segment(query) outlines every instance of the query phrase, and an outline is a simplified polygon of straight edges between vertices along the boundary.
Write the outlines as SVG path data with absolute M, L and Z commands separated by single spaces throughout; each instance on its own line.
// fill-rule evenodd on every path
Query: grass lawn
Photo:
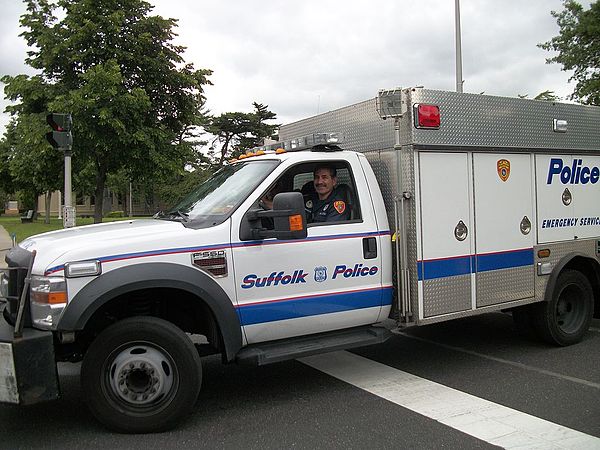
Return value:
M 62 219 L 52 218 L 50 220 L 50 224 L 45 224 L 43 217 L 36 220 L 30 223 L 21 223 L 20 216 L 0 216 L 0 224 L 9 234 L 16 233 L 16 240 L 19 242 L 30 236 L 50 231 L 58 230 L 63 228 L 63 224 Z M 77 226 L 93 224 L 93 218 L 83 218 L 77 217 L 76 222 Z M 128 217 L 121 218 L 104 218 L 102 222 L 107 222 L 132 219 Z M 142 217 L 133 217 L 137 219 Z

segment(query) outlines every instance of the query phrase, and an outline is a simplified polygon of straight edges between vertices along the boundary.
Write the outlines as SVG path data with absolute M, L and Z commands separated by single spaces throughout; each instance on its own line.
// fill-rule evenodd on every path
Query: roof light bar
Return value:
M 336 150 L 338 145 L 344 143 L 344 134 L 337 132 L 324 132 L 311 134 L 281 142 L 277 142 L 250 149 L 246 153 L 241 155 L 238 159 L 243 159 L 255 156 L 259 156 L 269 153 L 281 154 L 290 151 L 297 151 L 311 149 L 316 147 L 328 150 Z

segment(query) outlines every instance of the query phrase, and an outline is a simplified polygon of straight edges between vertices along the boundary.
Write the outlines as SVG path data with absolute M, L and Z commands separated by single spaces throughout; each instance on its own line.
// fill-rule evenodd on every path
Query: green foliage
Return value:
M 95 219 L 101 221 L 103 192 L 108 174 L 125 171 L 130 180 L 138 181 L 156 178 L 163 174 L 181 170 L 188 161 L 197 159 L 198 143 L 186 140 L 207 120 L 202 110 L 205 101 L 203 86 L 209 83 L 210 70 L 197 70 L 190 64 L 185 64 L 181 55 L 185 48 L 172 44 L 176 20 L 149 15 L 153 6 L 142 0 L 99 1 L 95 0 L 59 0 L 54 4 L 47 0 L 28 0 L 26 13 L 21 17 L 22 33 L 31 49 L 25 62 L 41 72 L 38 76 L 3 77 L 7 98 L 21 102 L 10 111 L 17 116 L 17 128 L 21 127 L 29 115 L 41 115 L 45 111 L 72 112 L 74 125 L 74 172 L 94 169 Z
M 558 101 L 561 99 L 554 92 L 554 91 L 547 90 L 540 93 L 534 97 L 534 100 L 550 101 L 553 102 Z
M 576 87 L 570 98 L 586 104 L 600 105 L 600 0 L 593 1 L 587 11 L 580 4 L 572 0 L 565 0 L 564 5 L 564 10 L 560 12 L 552 11 L 552 16 L 556 18 L 560 29 L 560 34 L 549 41 L 538 46 L 544 49 L 558 52 L 557 56 L 547 59 L 547 63 L 558 63 L 562 65 L 563 70 L 573 70 L 575 74 L 569 79 L 576 81 Z
M 1 187 L 7 192 L 14 193 L 18 190 L 26 201 L 27 208 L 36 209 L 37 196 L 45 192 L 59 189 L 61 184 L 62 164 L 62 153 L 48 145 L 44 137 L 47 128 L 44 114 L 33 113 L 21 114 L 18 121 L 13 118 L 8 125 L 3 139 L 0 143 L 0 168 Z
M 216 166 L 221 166 L 227 158 L 236 157 L 247 150 L 253 147 L 259 146 L 264 138 L 271 137 L 275 131 L 280 126 L 277 124 L 267 124 L 266 121 L 275 120 L 276 114 L 268 110 L 268 106 L 253 102 L 254 111 L 250 113 L 234 112 L 228 112 L 212 118 L 206 127 L 207 131 L 215 136 L 212 142 L 211 150 L 208 155 Z
M 14 216 L 8 217 L 3 215 L 0 219 L 0 224 L 11 236 L 14 232 L 16 235 L 17 242 L 20 242 L 26 238 L 35 235 L 43 233 L 63 229 L 63 219 L 51 218 L 48 224 L 43 222 L 38 219 L 31 222 L 22 223 L 19 216 Z M 76 222 L 77 226 L 89 225 L 93 223 L 93 219 L 77 217 Z M 131 218 L 108 218 L 108 221 L 113 221 L 130 220 Z M 148 217 L 138 217 L 138 219 L 148 219 Z
M 185 171 L 181 174 L 170 178 L 170 182 L 164 182 L 156 185 L 156 195 L 160 198 L 163 205 L 167 208 L 174 206 L 188 194 L 209 178 L 212 173 L 210 169 L 205 169 L 199 168 L 192 171 Z
M 125 217 L 125 215 L 124 211 L 111 211 L 105 215 L 105 217 L 110 218 L 118 218 Z
M 560 97 L 555 94 L 554 91 L 547 90 L 540 93 L 533 98 L 535 100 L 548 101 L 553 102 L 560 101 Z M 517 94 L 518 97 L 522 99 L 528 98 L 528 94 Z

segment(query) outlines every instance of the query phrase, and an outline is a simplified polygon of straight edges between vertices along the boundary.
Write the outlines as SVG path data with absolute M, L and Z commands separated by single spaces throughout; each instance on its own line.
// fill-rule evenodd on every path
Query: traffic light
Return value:
M 51 145 L 55 148 L 59 148 L 65 150 L 70 150 L 73 142 L 71 131 L 72 125 L 72 118 L 70 114 L 51 113 L 47 115 L 47 123 L 51 126 L 54 131 L 46 133 L 46 138 Z

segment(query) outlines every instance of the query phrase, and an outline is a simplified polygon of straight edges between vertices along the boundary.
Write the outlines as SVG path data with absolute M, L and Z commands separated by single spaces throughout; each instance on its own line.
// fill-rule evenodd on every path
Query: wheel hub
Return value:
M 575 285 L 569 285 L 561 292 L 556 305 L 556 318 L 559 328 L 564 332 L 569 333 L 578 328 L 585 319 L 583 303 L 583 294 L 579 288 Z
M 159 400 L 170 390 L 173 384 L 173 371 L 169 360 L 163 353 L 156 349 L 145 345 L 136 345 L 125 349 L 118 354 L 111 366 L 110 375 L 110 385 L 116 395 L 125 402 L 138 406 L 146 405 Z

